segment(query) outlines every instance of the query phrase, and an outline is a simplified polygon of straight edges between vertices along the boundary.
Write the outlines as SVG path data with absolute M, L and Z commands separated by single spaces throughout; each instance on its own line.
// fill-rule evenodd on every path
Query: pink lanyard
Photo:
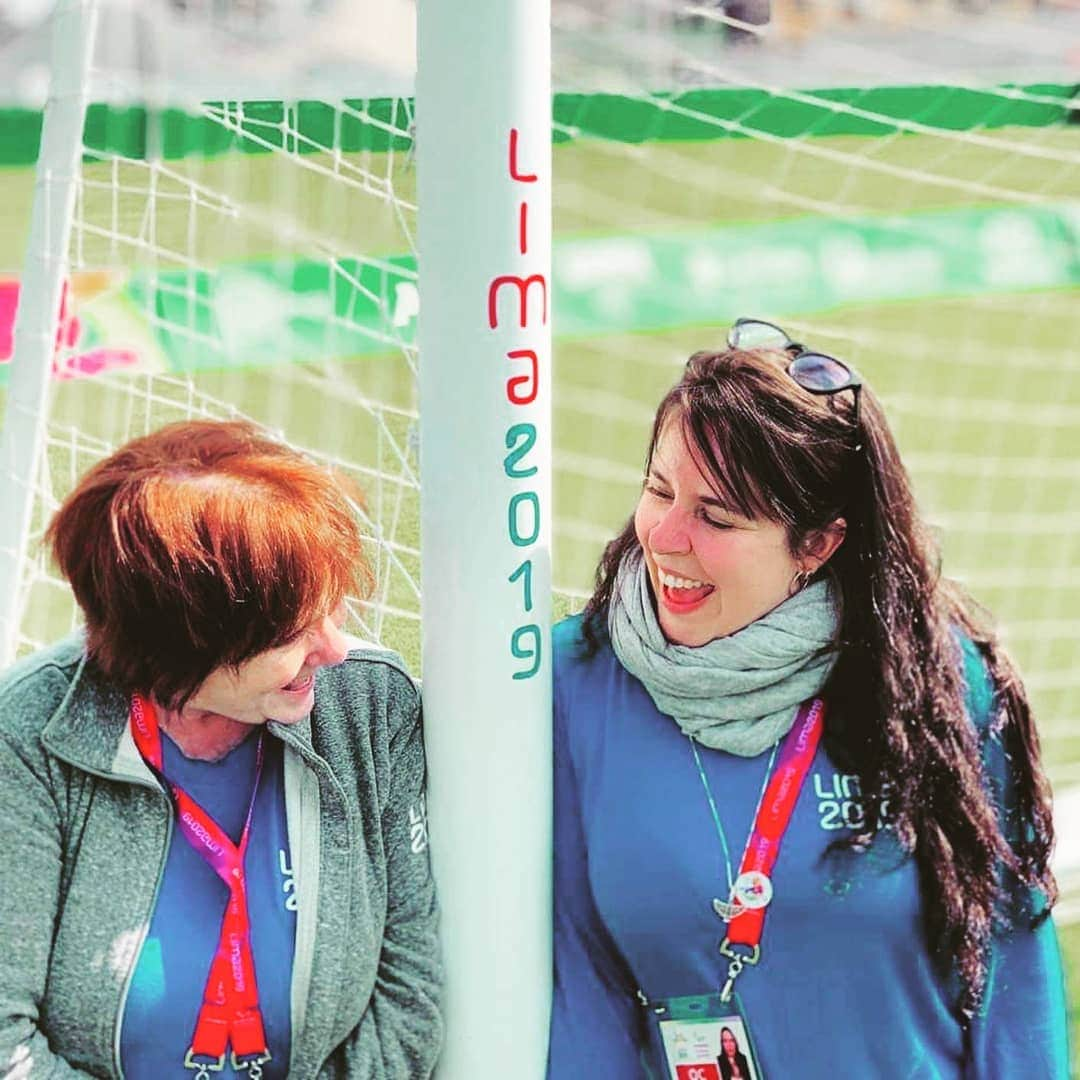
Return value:
M 801 704 L 792 728 L 784 740 L 776 766 L 767 786 L 755 819 L 740 868 L 739 879 L 746 879 L 756 874 L 769 882 L 798 798 L 811 766 L 823 731 L 824 703 L 818 698 Z M 736 978 L 746 964 L 755 965 L 760 958 L 760 946 L 767 906 L 745 908 L 727 924 L 727 935 L 720 946 L 720 953 L 730 960 L 728 978 L 721 995 L 724 1001 L 729 999 Z M 751 950 L 747 955 L 731 947 L 739 946 Z
M 197 802 L 164 775 L 160 734 L 154 708 L 146 699 L 137 694 L 132 697 L 130 721 L 134 741 L 145 762 L 166 782 L 174 799 L 178 825 L 185 839 L 229 888 L 229 901 L 224 913 L 219 940 L 211 965 L 190 1045 L 184 1060 L 185 1067 L 198 1071 L 195 1080 L 206 1080 L 210 1073 L 223 1069 L 227 1047 L 231 1044 L 231 1064 L 236 1071 L 248 1069 L 251 1080 L 260 1080 L 262 1065 L 270 1059 L 258 997 L 251 940 L 244 862 L 263 763 L 263 734 L 258 741 L 255 779 L 243 831 L 238 845 L 234 844 L 208 813 Z M 195 1061 L 195 1054 L 210 1061 Z

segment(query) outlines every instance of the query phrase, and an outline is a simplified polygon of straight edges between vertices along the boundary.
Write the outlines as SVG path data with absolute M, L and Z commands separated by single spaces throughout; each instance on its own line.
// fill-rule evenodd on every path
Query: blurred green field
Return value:
M 995 614 L 1028 682 L 1040 722 L 1046 760 L 1057 785 L 1080 782 L 1080 377 L 1078 291 L 1063 289 L 857 305 L 795 316 L 764 304 L 755 314 L 780 319 L 802 338 L 852 360 L 885 404 L 926 515 L 940 530 L 946 573 L 959 575 Z M 556 237 L 688 230 L 811 215 L 890 214 L 963 205 L 993 205 L 1003 191 L 1056 200 L 1080 200 L 1080 127 L 999 130 L 984 144 L 919 136 L 757 142 L 750 140 L 627 145 L 584 139 L 554 148 Z M 78 239 L 80 264 L 88 268 L 146 265 L 152 235 L 157 266 L 174 265 L 170 252 L 185 252 L 203 265 L 314 250 L 393 255 L 410 249 L 414 178 L 403 154 L 392 162 L 367 153 L 357 166 L 386 180 L 400 202 L 395 207 L 378 192 L 263 155 L 175 163 L 179 179 L 154 178 L 134 164 L 119 171 L 123 190 L 117 194 L 106 166 L 88 166 L 82 217 L 106 221 L 105 233 L 86 229 Z M 555 576 L 559 613 L 574 608 L 588 590 L 599 551 L 633 510 L 653 408 L 692 351 L 721 342 L 724 326 L 694 326 L 660 332 L 570 339 L 558 336 L 558 311 L 554 315 Z M 196 389 L 286 432 L 295 442 L 346 460 L 376 465 L 383 438 L 356 410 L 357 398 L 376 398 L 408 409 L 414 401 L 411 380 L 400 355 L 196 373 Z M 53 418 L 110 441 L 130 426 L 129 407 L 87 380 L 57 386 Z M 404 571 L 385 594 L 389 605 L 415 611 L 415 598 L 404 578 L 418 578 L 416 493 L 371 484 L 368 505 L 375 516 L 393 515 Z M 0 271 L 20 266 L 33 179 L 28 170 L 0 172 Z M 383 623 L 382 637 L 418 667 L 418 626 L 413 616 Z M 35 604 L 31 636 L 45 640 L 65 618 L 60 594 Z M 1080 1004 L 1080 924 L 1062 934 L 1073 982 L 1072 1001 Z M 71 455 L 60 442 L 49 450 L 58 489 L 70 482 Z M 190 200 L 188 180 L 230 198 Z M 279 229 L 283 200 L 293 228 Z M 405 421 L 394 438 L 407 442 Z

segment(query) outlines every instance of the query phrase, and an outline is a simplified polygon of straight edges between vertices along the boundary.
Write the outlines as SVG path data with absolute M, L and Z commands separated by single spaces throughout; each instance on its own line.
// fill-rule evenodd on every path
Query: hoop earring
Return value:
M 807 586 L 813 576 L 814 571 L 804 569 L 800 569 L 793 577 L 789 585 L 789 596 L 793 596 Z

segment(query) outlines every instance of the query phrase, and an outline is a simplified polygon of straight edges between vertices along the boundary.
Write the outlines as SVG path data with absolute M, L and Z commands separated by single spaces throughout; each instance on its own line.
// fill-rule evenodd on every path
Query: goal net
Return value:
M 961 580 L 993 613 L 1030 691 L 1059 810 L 1058 868 L 1065 894 L 1059 917 L 1080 917 L 1080 849 L 1071 841 L 1080 804 L 1080 539 L 1080 364 L 1075 347 L 1080 324 L 1080 102 L 1076 97 L 1080 11 L 1067 4 L 722 0 L 680 3 L 561 0 L 555 4 L 556 99 L 554 108 L 556 245 L 555 583 L 580 598 L 587 593 L 599 552 L 634 507 L 651 412 L 692 351 L 720 344 L 731 320 L 746 314 L 780 322 L 793 337 L 850 360 L 883 401 L 921 505 L 942 541 L 945 573 Z
M 1066 49 L 1080 27 L 1080 12 L 1050 5 L 772 3 L 620 4 L 565 0 L 555 6 L 562 93 L 555 98 L 556 350 L 556 579 L 562 587 L 585 593 L 601 546 L 626 519 L 636 496 L 649 417 L 691 351 L 719 344 L 732 319 L 750 314 L 780 322 L 796 338 L 850 360 L 883 400 L 924 511 L 941 533 L 945 573 L 960 579 L 994 612 L 1033 698 L 1053 779 L 1060 785 L 1080 780 L 1080 621 L 1080 365 L 1074 345 L 1080 325 L 1080 114 L 1073 94 L 1077 57 Z
M 1034 700 L 1052 777 L 1059 786 L 1080 780 L 1080 499 L 1080 305 L 1080 128 L 1074 90 L 1080 13 L 1063 5 L 1010 3 L 713 2 L 558 0 L 554 6 L 555 579 L 564 611 L 586 596 L 600 550 L 633 509 L 651 412 L 691 351 L 717 343 L 734 317 L 755 314 L 853 362 L 883 400 L 925 511 L 941 532 L 946 572 L 961 579 L 996 615 Z M 364 61 L 391 90 L 346 87 L 352 71 L 338 57 L 333 4 L 202 5 L 159 2 L 141 26 L 160 53 L 179 35 L 200 74 L 244 33 L 264 51 L 280 44 L 275 25 L 317 51 L 298 87 L 293 67 L 274 91 L 275 66 L 247 63 L 259 95 L 194 91 L 171 97 L 159 71 L 94 68 L 72 235 L 52 238 L 69 262 L 48 403 L 47 445 L 20 583 L 20 650 L 48 640 L 73 623 L 70 603 L 35 543 L 50 512 L 86 465 L 127 437 L 173 418 L 242 412 L 354 473 L 367 496 L 363 512 L 379 586 L 371 602 L 354 606 L 358 630 L 418 660 L 417 296 L 411 71 L 380 56 Z M 36 137 L 33 112 L 22 111 L 1 177 L 13 224 L 28 207 Z M 0 257 L 0 358 L 18 287 L 22 234 L 9 228 Z M 335 80 L 312 76 L 322 55 Z
M 138 433 L 182 418 L 247 415 L 354 477 L 365 498 L 360 513 L 377 585 L 371 600 L 353 603 L 354 631 L 401 651 L 416 670 L 419 660 L 419 554 L 415 328 L 417 312 L 412 99 L 401 96 L 199 101 L 191 84 L 156 85 L 132 62 L 105 67 L 119 13 L 104 7 L 99 44 L 86 77 L 89 96 L 70 236 L 50 236 L 45 258 L 67 257 L 46 413 L 46 451 L 41 460 L 30 537 L 19 582 L 19 651 L 51 640 L 76 620 L 67 590 L 51 571 L 39 541 L 51 513 L 75 480 L 93 461 Z M 159 39 L 176 32 L 191 48 L 202 34 L 223 65 L 245 23 L 243 6 L 183 12 L 163 3 L 155 5 Z M 10 130 L 22 133 L 0 178 L 29 215 L 30 173 L 41 116 L 12 109 Z M 14 273 L 0 283 L 8 349 L 16 300 L 33 305 Z M 64 176 L 53 175 L 43 181 L 58 200 Z M 5 250 L 4 270 L 18 270 L 15 251 Z M 208 87 L 223 85 L 220 69 Z

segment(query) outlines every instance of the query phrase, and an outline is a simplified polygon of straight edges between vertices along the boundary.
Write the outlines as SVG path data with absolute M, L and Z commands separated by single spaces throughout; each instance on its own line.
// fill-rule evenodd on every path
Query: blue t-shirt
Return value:
M 157 901 L 127 996 L 121 1028 L 121 1062 L 127 1080 L 154 1080 L 165 1075 L 179 1075 L 190 1042 L 210 965 L 217 946 L 228 890 L 219 877 L 174 827 Z M 245 862 L 254 959 L 259 998 L 271 1059 L 262 1069 L 266 1080 L 278 1080 L 287 1076 L 290 1044 L 290 988 L 295 937 L 296 903 L 285 811 L 282 744 L 268 734 L 264 738 L 264 762 Z M 258 733 L 254 732 L 218 763 L 187 759 L 167 736 L 162 738 L 164 772 L 212 816 L 235 843 L 239 841 L 254 784 Z M 229 1064 L 214 1077 L 246 1076 L 246 1072 L 235 1073 Z
M 947 987 L 932 968 L 925 942 L 915 862 L 904 855 L 891 829 L 880 833 L 868 852 L 823 860 L 828 844 L 862 822 L 858 780 L 836 768 L 820 746 L 798 801 L 772 876 L 774 894 L 765 920 L 760 964 L 744 969 L 736 983 L 762 1070 L 767 1078 L 890 1080 L 1001 1080 L 1016 1077 L 1062 1080 L 1069 1075 L 1064 980 L 1052 923 L 995 937 L 983 1014 L 966 1031 L 954 1012 L 955 987 Z M 666 1076 L 655 1018 L 636 998 L 638 989 L 650 1000 L 717 993 L 728 967 L 717 950 L 726 928 L 712 909 L 712 899 L 727 896 L 727 874 L 718 835 L 688 739 L 671 718 L 659 712 L 641 683 L 620 665 L 608 645 L 587 661 L 578 657 L 579 616 L 555 627 L 555 981 L 548 1076 L 553 1080 Z M 771 754 L 746 759 L 703 748 L 699 751 L 737 873 Z M 967 666 L 970 714 L 985 727 L 992 692 L 977 653 L 970 647 Z M 1007 782 L 1007 766 L 999 745 L 989 771 Z

